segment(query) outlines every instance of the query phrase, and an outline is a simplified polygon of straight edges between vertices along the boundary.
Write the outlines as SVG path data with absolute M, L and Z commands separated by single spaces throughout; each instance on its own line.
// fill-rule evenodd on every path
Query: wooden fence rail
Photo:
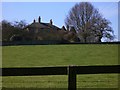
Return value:
M 2 75 L 0 76 L 34 76 L 38 75 L 36 76 L 41 75 L 68 75 L 68 90 L 76 90 L 76 75 L 79 74 L 109 74 L 116 73 L 120 73 L 120 65 L 107 65 L 105 66 L 71 66 L 55 67 L 30 67 L 32 68 L 28 67 L 12 68 L 1 68 L 0 70 L 2 71 Z

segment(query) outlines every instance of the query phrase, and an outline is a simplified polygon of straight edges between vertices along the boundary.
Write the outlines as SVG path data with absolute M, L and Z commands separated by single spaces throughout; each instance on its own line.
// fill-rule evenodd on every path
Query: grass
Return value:
M 46 46 L 11 46 L 3 47 L 3 54 L 2 52 L 3 60 L 3 67 L 25 67 L 42 66 L 56 66 L 61 65 L 59 66 L 66 65 L 113 65 L 118 64 L 118 46 L 116 45 L 48 45 Z
M 1 67 L 27 67 L 46 66 L 57 66 L 80 65 L 117 65 L 118 63 L 118 45 L 94 45 L 90 44 L 92 45 L 45 45 L 25 46 L 6 46 L 2 48 L 2 60 L 3 66 Z M 67 88 L 68 85 L 67 80 L 67 76 L 61 75 L 57 76 L 33 76 L 17 77 L 19 76 L 13 77 L 3 77 L 3 87 L 20 88 L 63 88 Z M 86 88 L 84 87 L 91 88 L 117 88 L 118 86 L 118 75 L 116 74 L 108 74 L 104 75 L 98 74 L 100 75 L 77 75 L 77 88 Z

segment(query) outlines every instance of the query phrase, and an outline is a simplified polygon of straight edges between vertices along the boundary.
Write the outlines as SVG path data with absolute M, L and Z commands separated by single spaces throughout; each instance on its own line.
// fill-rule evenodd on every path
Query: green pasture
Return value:
M 20 46 L 3 46 L 2 49 L 2 67 L 36 67 L 59 66 L 78 65 L 117 65 L 118 63 L 118 45 L 103 45 L 97 44 L 95 45 L 89 44 L 90 45 L 84 44 L 81 45 L 79 44 L 77 45 L 48 45 Z M 59 75 L 55 76 L 51 75 L 53 76 L 23 76 L 17 77 L 19 76 L 11 77 L 3 77 L 2 83 L 2 87 L 11 88 L 67 88 L 68 84 L 68 82 L 67 84 L 68 79 L 67 75 Z M 92 74 L 88 75 L 77 75 L 77 88 L 117 88 L 118 86 L 118 74 L 108 74 L 102 75 L 103 74 L 94 75 L 90 75 Z

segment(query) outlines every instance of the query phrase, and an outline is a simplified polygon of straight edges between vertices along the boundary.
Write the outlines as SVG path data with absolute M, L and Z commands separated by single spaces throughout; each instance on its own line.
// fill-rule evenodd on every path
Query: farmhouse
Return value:
M 39 15 L 38 20 L 39 21 L 33 20 L 33 24 L 32 22 L 31 24 L 24 28 L 27 32 L 31 33 L 35 36 L 31 37 L 35 40 L 44 41 L 53 41 L 51 42 L 56 41 L 65 42 L 63 41 L 68 42 L 74 42 L 78 41 L 78 39 L 75 29 L 72 27 L 66 29 L 64 26 L 61 28 L 58 27 L 54 25 L 52 19 L 51 19 L 49 23 L 47 23 L 41 22 L 41 18 Z
M 52 18 L 49 23 L 45 23 L 41 22 L 41 19 L 39 15 L 38 22 L 34 19 L 32 24 L 31 24 L 26 27 L 26 31 L 27 30 L 31 32 L 36 33 L 40 32 L 40 30 L 50 30 L 51 29 L 55 30 L 59 30 L 61 29 L 54 25 L 53 24 Z

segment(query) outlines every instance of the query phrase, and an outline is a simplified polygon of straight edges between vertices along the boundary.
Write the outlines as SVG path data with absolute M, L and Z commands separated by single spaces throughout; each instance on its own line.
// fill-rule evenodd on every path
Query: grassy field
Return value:
M 46 66 L 59 66 L 78 65 L 114 65 L 118 64 L 118 45 L 37 45 L 33 46 L 5 46 L 1 49 L 3 50 L 2 55 L 3 58 L 2 59 L 3 66 L 1 67 L 27 67 Z M 58 75 L 60 76 L 32 76 L 26 77 L 28 76 L 22 77 L 3 77 L 3 87 L 12 88 L 67 88 L 68 85 L 67 80 L 68 77 L 63 75 L 64 76 Z M 77 75 L 77 88 L 114 88 L 118 87 L 118 75 L 116 74 L 108 74 L 104 75 L 98 74 L 100 75 Z

